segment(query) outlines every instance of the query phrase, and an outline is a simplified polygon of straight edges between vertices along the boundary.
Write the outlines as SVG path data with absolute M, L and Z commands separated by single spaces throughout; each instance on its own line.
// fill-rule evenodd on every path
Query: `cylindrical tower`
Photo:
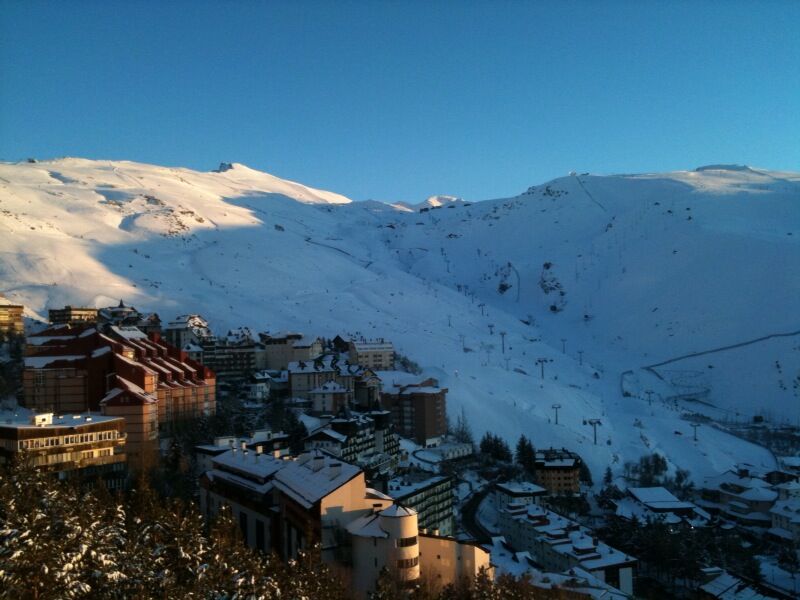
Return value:
M 401 582 L 413 582 L 420 578 L 418 531 L 418 518 L 415 510 L 395 504 L 379 512 L 380 528 L 388 534 L 387 543 L 387 564 Z

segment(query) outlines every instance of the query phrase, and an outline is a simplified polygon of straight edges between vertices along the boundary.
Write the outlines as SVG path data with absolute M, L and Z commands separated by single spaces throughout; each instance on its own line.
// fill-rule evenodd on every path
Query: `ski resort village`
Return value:
M 292 597 L 330 597 L 379 598 L 795 598 L 800 591 L 800 333 L 794 330 L 800 261 L 779 262 L 786 252 L 797 258 L 800 176 L 725 165 L 669 174 L 607 177 L 572 174 L 507 199 L 471 203 L 440 195 L 419 205 L 358 202 L 229 163 L 210 173 L 129 163 L 33 160 L 0 166 L 0 492 L 4 522 L 0 535 L 0 585 L 35 588 L 40 599 L 114 588 L 128 598 L 151 586 L 165 597 L 190 597 L 197 581 L 236 580 L 242 598 L 270 582 Z M 14 560 L 32 542 L 42 556 L 20 567 Z

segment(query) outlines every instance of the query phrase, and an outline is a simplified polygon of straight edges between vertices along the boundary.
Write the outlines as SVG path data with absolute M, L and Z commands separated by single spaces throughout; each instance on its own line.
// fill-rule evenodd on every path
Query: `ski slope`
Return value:
M 765 450 L 705 425 L 699 428 L 697 442 L 682 412 L 695 411 L 798 422 L 800 407 L 795 379 L 800 373 L 800 338 L 783 337 L 677 361 L 655 372 L 646 366 L 799 328 L 797 307 L 800 289 L 800 175 L 721 165 L 696 171 L 606 177 L 575 175 L 530 188 L 518 197 L 472 203 L 433 201 L 414 206 L 361 202 L 280 179 L 236 164 L 208 173 L 133 163 L 63 159 L 36 163 L 0 164 L 0 293 L 26 305 L 33 317 L 63 304 L 104 306 L 123 298 L 141 310 L 156 310 L 167 320 L 182 312 L 202 312 L 218 332 L 243 324 L 259 330 L 297 329 L 329 337 L 339 333 L 386 337 L 450 390 L 448 401 L 451 414 L 464 409 L 478 436 L 488 429 L 513 441 L 523 432 L 538 446 L 563 445 L 580 451 L 598 478 L 608 463 L 620 471 L 624 462 L 656 450 L 665 453 L 673 466 L 687 468 L 698 478 L 743 462 L 772 467 L 775 459 Z M 585 419 L 601 419 L 596 447 Z M 561 404 L 557 426 L 551 405 Z

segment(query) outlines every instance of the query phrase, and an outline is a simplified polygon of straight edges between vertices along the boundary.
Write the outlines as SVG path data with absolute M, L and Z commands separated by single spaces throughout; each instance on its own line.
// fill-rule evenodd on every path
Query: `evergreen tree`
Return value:
M 610 466 L 607 466 L 605 471 L 604 473 L 603 482 L 604 486 L 608 487 L 612 484 L 613 480 L 613 474 L 611 470 Z

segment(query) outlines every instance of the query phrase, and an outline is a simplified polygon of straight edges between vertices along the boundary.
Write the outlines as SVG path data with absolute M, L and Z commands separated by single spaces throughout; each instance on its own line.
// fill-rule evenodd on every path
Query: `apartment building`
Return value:
M 352 393 L 334 380 L 330 380 L 307 393 L 311 401 L 311 408 L 312 414 L 318 415 L 327 414 L 336 414 L 343 410 L 349 409 L 351 405 Z
M 4 297 L 0 295 L 0 333 L 10 333 L 20 335 L 24 334 L 24 320 L 23 318 L 24 306 L 11 303 Z
M 730 470 L 716 476 L 706 478 L 702 486 L 697 504 L 711 513 L 718 514 L 735 521 L 742 525 L 761 527 L 771 527 L 771 520 L 770 510 L 778 497 L 778 493 L 769 482 L 753 473 L 746 468 L 742 468 L 735 471 Z
M 504 537 L 518 551 L 527 551 L 543 570 L 561 572 L 577 567 L 586 571 L 597 578 L 629 595 L 633 595 L 633 584 L 636 559 L 599 541 L 591 531 L 577 523 L 535 504 L 512 504 L 500 509 L 499 526 Z
M 352 364 L 360 365 L 365 368 L 377 370 L 390 370 L 394 369 L 395 352 L 393 344 L 382 339 L 374 340 L 360 339 L 362 340 L 351 340 L 348 345 L 349 359 Z
M 712 515 L 690 502 L 680 500 L 665 488 L 658 486 L 644 488 L 628 488 L 624 497 L 614 502 L 616 506 L 616 515 L 627 520 L 636 520 L 641 523 L 652 521 L 660 521 L 674 527 L 684 527 L 695 528 L 708 526 Z
M 76 479 L 85 483 L 90 483 L 98 478 L 102 479 L 108 489 L 115 490 L 124 488 L 126 477 L 126 435 L 124 418 L 98 415 L 55 415 L 51 412 L 36 415 L 6 418 L 0 422 L 0 464 L 10 462 L 19 457 L 26 457 L 38 468 L 57 473 L 60 479 Z
M 354 384 L 353 397 L 355 406 L 360 410 L 373 410 L 380 407 L 381 380 L 373 370 L 365 368 L 360 368 L 354 374 Z
M 530 482 L 522 482 L 515 481 L 511 482 L 496 483 L 494 487 L 495 492 L 495 504 L 499 507 L 503 507 L 509 504 L 527 505 L 530 504 L 538 504 L 540 498 L 547 495 L 547 490 Z
M 263 333 L 259 334 L 260 343 L 257 358 L 257 369 L 282 370 L 287 369 L 290 363 L 304 362 L 308 364 L 323 353 L 322 343 L 319 338 L 305 336 L 301 333 L 289 332 L 280 332 L 275 334 Z
M 770 510 L 771 522 L 770 534 L 780 540 L 785 541 L 800 547 L 800 498 L 793 497 L 776 501 Z
M 580 493 L 580 470 L 582 461 L 579 455 L 564 448 L 558 449 L 552 448 L 537 450 L 535 454 L 535 473 L 537 482 L 551 494 Z
M 422 542 L 415 510 L 397 504 L 387 495 L 367 487 L 364 471 L 324 452 L 314 451 L 295 458 L 279 459 L 263 453 L 233 449 L 212 458 L 212 467 L 201 479 L 201 510 L 209 519 L 224 505 L 229 506 L 243 533 L 244 540 L 249 546 L 267 552 L 274 551 L 284 558 L 293 558 L 300 549 L 319 542 L 324 561 L 352 570 L 355 598 L 365 598 L 374 587 L 381 569 L 385 566 L 398 578 L 409 583 L 415 582 L 427 571 L 447 582 L 475 575 L 482 566 L 489 567 L 489 553 L 472 545 L 475 550 L 461 548 L 463 542 L 438 536 L 429 536 L 431 542 Z M 422 556 L 420 548 L 428 548 Z
M 436 535 L 450 536 L 455 533 L 455 510 L 453 486 L 453 480 L 446 476 L 432 476 L 429 472 L 413 471 L 390 480 L 387 484 L 386 492 L 399 504 L 406 507 L 412 508 L 417 512 L 420 529 Z
M 126 305 L 121 299 L 119 303 L 120 304 L 98 309 L 97 314 L 97 324 L 101 326 L 105 329 L 105 326 L 136 327 L 146 334 L 161 332 L 161 321 L 159 316 L 155 313 L 142 313 L 132 306 Z
M 402 372 L 377 372 L 383 384 L 381 395 L 381 404 L 383 408 L 390 411 L 399 434 L 404 437 L 410 438 L 424 446 L 438 445 L 446 432 L 446 388 L 440 388 L 436 379 L 432 378 L 421 379 L 417 376 Z
M 347 406 L 352 402 L 354 375 L 350 370 L 350 366 L 340 361 L 334 356 L 323 356 L 308 362 L 302 361 L 288 363 L 289 388 L 291 397 L 310 401 L 312 391 L 319 389 L 328 382 L 333 382 L 345 390 L 347 397 Z
M 249 329 L 244 326 L 235 330 L 229 331 L 226 335 L 217 337 L 213 336 L 202 338 L 199 344 L 202 351 L 202 364 L 213 370 L 220 382 L 241 381 L 245 380 L 256 371 L 256 358 L 257 346 Z
M 199 346 L 203 340 L 213 336 L 207 320 L 198 314 L 186 314 L 178 316 L 167 324 L 163 331 L 163 336 L 167 343 L 178 348 L 185 350 L 185 347 L 190 345 Z
M 194 447 L 195 461 L 195 473 L 199 477 L 214 467 L 212 463 L 214 458 L 235 448 L 254 453 L 265 453 L 277 458 L 285 457 L 290 454 L 289 441 L 289 435 L 281 431 L 276 432 L 266 429 L 253 431 L 250 435 L 242 437 L 230 436 L 216 436 L 211 443 L 198 445 Z
M 23 402 L 26 407 L 40 411 L 69 412 L 98 411 L 125 417 L 130 425 L 128 430 L 132 452 L 138 464 L 149 464 L 157 431 L 169 429 L 176 422 L 216 413 L 216 381 L 213 372 L 188 358 L 183 352 L 162 342 L 158 334 L 146 335 L 137 328 L 109 326 L 103 334 L 93 325 L 67 326 L 49 328 L 28 339 L 23 375 Z
M 305 438 L 305 450 L 320 449 L 336 456 L 346 462 L 357 465 L 365 471 L 368 479 L 391 472 L 396 466 L 400 450 L 398 437 L 394 432 L 388 412 L 384 411 L 374 411 L 366 414 L 352 413 L 332 419 L 324 426 L 314 431 Z
M 64 308 L 56 309 L 49 309 L 48 313 L 50 323 L 54 325 L 75 325 L 87 323 L 96 323 L 98 318 L 98 309 L 87 307 L 74 307 L 67 304 Z

